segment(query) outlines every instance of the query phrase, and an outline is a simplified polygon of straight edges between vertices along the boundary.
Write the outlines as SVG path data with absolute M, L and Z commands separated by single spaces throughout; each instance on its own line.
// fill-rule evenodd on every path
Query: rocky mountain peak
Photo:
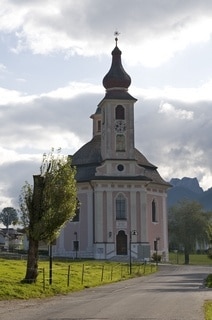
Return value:
M 173 187 L 168 190 L 168 207 L 170 207 L 176 204 L 180 201 L 185 200 L 195 201 L 201 204 L 204 210 L 207 211 L 212 211 L 212 188 L 208 189 L 207 191 L 203 191 L 203 190 L 199 185 L 197 178 L 191 178 L 185 177 L 181 179 L 177 178 L 175 178 L 171 179 L 170 183 Z
M 172 178 L 170 182 L 170 184 L 174 187 L 179 187 L 188 189 L 198 194 L 202 194 L 203 193 L 203 189 L 199 186 L 199 183 L 196 177 L 195 178 L 183 177 L 182 179 L 176 178 Z

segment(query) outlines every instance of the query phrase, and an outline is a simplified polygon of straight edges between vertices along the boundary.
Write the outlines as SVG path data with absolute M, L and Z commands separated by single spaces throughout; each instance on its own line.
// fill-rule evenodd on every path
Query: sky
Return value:
M 84 144 L 92 139 L 92 121 L 90 117 L 106 93 L 101 81 L 109 70 L 111 63 L 111 52 L 115 46 L 114 31 L 120 32 L 118 45 L 122 53 L 122 65 L 133 81 L 128 92 L 138 100 L 135 106 L 135 140 L 136 148 L 145 155 L 150 162 L 157 166 L 160 174 L 168 182 L 171 178 L 196 177 L 204 191 L 212 187 L 212 29 L 212 0 L 200 0 L 67 0 L 0 0 L 0 210 L 8 206 L 19 209 L 18 201 L 22 186 L 27 181 L 32 184 L 32 174 L 39 174 L 43 153 L 47 153 L 53 148 L 61 148 L 64 155 L 73 154 Z

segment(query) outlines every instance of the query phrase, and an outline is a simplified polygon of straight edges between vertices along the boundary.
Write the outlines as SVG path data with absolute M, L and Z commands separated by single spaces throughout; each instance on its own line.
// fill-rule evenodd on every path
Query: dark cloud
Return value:
M 209 38 L 211 34 L 211 25 L 195 34 L 195 37 L 201 36 L 199 42 L 204 43 L 196 50 L 195 38 L 188 50 L 183 51 L 190 41 L 190 32 L 184 40 L 184 36 L 191 26 L 200 21 L 199 27 L 212 15 L 212 2 L 195 0 L 179 1 L 171 0 L 135 0 L 131 1 L 123 0 L 89 0 L 79 1 L 65 0 L 44 1 L 10 0 L 5 3 L 9 13 L 14 12 L 8 17 L 12 24 L 1 18 L 0 27 L 4 32 L 1 43 L 4 50 L 0 62 L 6 69 L 4 83 L 8 90 L 15 88 L 16 92 L 8 92 L 12 103 L 6 102 L 4 106 L 1 93 L 0 118 L 0 149 L 2 153 L 0 160 L 0 207 L 7 198 L 15 205 L 21 188 L 25 180 L 30 180 L 39 167 L 43 152 L 47 152 L 53 147 L 61 147 L 65 154 L 72 154 L 84 143 L 88 142 L 92 136 L 92 121 L 89 116 L 94 113 L 98 104 L 104 96 L 104 88 L 101 94 L 92 94 L 83 89 L 66 97 L 60 90 L 73 81 L 101 84 L 102 79 L 110 67 L 113 44 L 113 34 L 116 28 L 121 32 L 120 42 L 124 60 L 128 54 L 128 64 L 133 81 L 140 90 L 135 96 L 138 100 L 135 107 L 135 139 L 137 148 L 153 163 L 159 168 L 159 172 L 167 179 L 185 176 L 197 176 L 205 185 L 209 186 L 208 180 L 212 175 L 212 142 L 211 138 L 212 118 L 211 98 L 199 99 L 187 102 L 178 95 L 168 97 L 164 89 L 166 85 L 180 88 L 199 87 L 210 80 L 211 42 L 203 37 L 205 29 Z M 154 86 L 158 90 L 164 91 L 164 95 L 156 94 L 154 98 L 146 97 L 145 91 Z M 151 56 L 149 66 L 155 70 L 140 65 Z M 145 56 L 143 52 L 146 44 L 150 46 Z M 27 79 L 18 85 L 16 79 Z M 36 93 L 31 99 L 27 92 Z M 175 59 L 172 64 L 169 59 L 175 55 Z M 206 47 L 204 41 L 207 43 L 207 55 L 204 51 Z M 151 46 L 155 40 L 157 45 Z M 165 66 L 161 64 L 168 61 Z
M 212 12 L 212 5 L 211 1 L 201 1 L 197 0 L 191 1 L 177 1 L 173 0 L 153 1 L 145 0 L 141 1 L 137 0 L 130 1 L 126 0 L 121 0 L 117 1 L 111 0 L 106 1 L 102 0 L 87 0 L 83 1 L 57 0 L 59 1 L 47 2 L 38 1 L 30 3 L 27 1 L 9 1 L 13 6 L 13 10 L 19 12 L 24 8 L 26 12 L 24 15 L 23 22 L 17 25 L 19 31 L 17 34 L 19 48 L 29 48 L 33 51 L 37 52 L 36 46 L 39 46 L 39 37 L 36 36 L 36 31 L 40 30 L 40 46 L 45 46 L 49 35 L 49 41 L 54 38 L 54 34 L 57 34 L 55 45 L 48 50 L 52 51 L 69 50 L 73 53 L 86 54 L 86 50 L 97 54 L 102 53 L 103 44 L 105 53 L 109 48 L 108 37 L 112 38 L 116 27 L 121 33 L 122 43 L 133 46 L 135 49 L 138 43 L 142 43 L 148 39 L 160 37 L 164 34 L 173 34 L 174 37 L 190 24 L 195 22 L 201 17 L 210 17 Z M 46 38 L 46 42 L 42 43 L 44 35 Z M 85 51 L 83 42 L 87 43 Z
M 2 165 L 0 165 L 1 186 L 5 186 L 1 190 L 0 203 L 0 207 L 6 206 L 3 202 L 1 205 L 1 198 L 10 199 L 11 203 L 10 205 L 18 209 L 19 203 L 19 197 L 21 193 L 21 189 L 27 180 L 32 185 L 32 178 L 33 174 L 39 174 L 39 169 L 42 158 L 41 157 L 40 161 L 30 161 L 18 160 L 12 163 L 5 163 Z
M 0 106 L 0 113 L 2 109 L 4 125 L 0 126 L 0 140 L 2 145 L 6 145 L 13 142 L 18 144 L 23 140 L 26 145 L 28 140 L 31 145 L 32 144 L 42 140 L 48 140 L 52 132 L 59 133 L 62 135 L 69 131 L 77 135 L 80 135 L 81 140 L 85 140 L 91 131 L 92 121 L 88 118 L 95 112 L 97 105 L 100 100 L 100 96 L 92 94 L 88 95 L 82 94 L 82 95 L 68 100 L 48 98 L 45 97 L 36 99 L 28 103 L 22 103 L 6 106 Z
M 73 147 L 73 139 L 66 134 L 73 132 L 78 138 L 81 144 L 88 142 L 92 136 L 92 122 L 89 116 L 96 111 L 96 107 L 101 99 L 100 95 L 89 94 L 85 94 L 68 100 L 48 98 L 45 97 L 37 99 L 27 104 L 8 105 L 4 110 L 0 132 L 0 142 L 2 147 L 16 153 L 17 160 L 13 159 L 9 159 L 0 166 L 1 184 L 7 186 L 1 192 L 1 196 L 11 198 L 13 205 L 17 204 L 19 194 L 21 188 L 26 180 L 30 181 L 33 174 L 38 173 L 42 157 L 43 152 L 48 152 L 52 147 L 60 147 L 52 145 L 51 134 L 60 135 L 62 139 L 70 139 L 65 149 L 65 154 L 72 154 L 76 151 L 77 147 Z M 136 146 L 148 159 L 151 162 L 160 168 L 168 168 L 168 174 L 164 177 L 170 179 L 178 173 L 186 176 L 197 174 L 200 180 L 203 176 L 203 167 L 206 173 L 211 170 L 212 143 L 210 138 L 212 125 L 211 121 L 212 117 L 212 110 L 209 102 L 201 102 L 197 104 L 184 104 L 180 101 L 168 101 L 174 107 L 165 113 L 160 112 L 161 100 L 145 100 L 141 97 L 139 99 L 135 107 L 135 128 Z M 184 113 L 181 111 L 192 112 L 192 118 L 183 118 Z M 32 156 L 25 160 L 19 160 L 24 158 L 24 154 Z M 45 145 L 43 141 L 47 142 Z
M 139 104 L 137 107 L 135 115 L 136 121 L 136 140 L 139 148 L 149 160 L 160 168 L 161 166 L 170 168 L 169 172 L 174 175 L 179 174 L 181 175 L 196 174 L 200 180 L 205 172 L 211 173 L 212 140 L 209 138 L 212 127 L 212 110 L 209 103 L 205 102 L 200 102 L 198 104 L 189 104 L 178 101 L 170 101 L 175 107 L 175 115 L 171 112 L 166 114 L 158 112 L 161 101 L 157 100 L 143 102 L 141 109 Z M 177 117 L 183 109 L 188 112 L 192 112 L 192 118 L 183 118 Z

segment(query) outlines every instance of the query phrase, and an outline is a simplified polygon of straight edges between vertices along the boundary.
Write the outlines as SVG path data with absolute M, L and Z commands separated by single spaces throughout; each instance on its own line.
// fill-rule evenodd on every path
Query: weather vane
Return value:
M 117 29 L 114 33 L 116 45 L 117 47 L 118 37 L 120 35 L 120 31 L 119 33 Z

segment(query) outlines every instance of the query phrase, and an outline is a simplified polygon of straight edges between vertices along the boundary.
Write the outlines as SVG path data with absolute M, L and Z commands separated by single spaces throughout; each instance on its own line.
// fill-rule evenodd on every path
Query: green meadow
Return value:
M 1 258 L 0 261 L 0 300 L 11 299 L 20 299 L 39 298 L 53 296 L 57 294 L 64 294 L 75 291 L 82 290 L 85 288 L 93 287 L 113 282 L 115 282 L 139 276 L 144 276 L 156 272 L 157 268 L 154 264 L 133 264 L 131 275 L 129 271 L 129 264 L 125 263 L 109 262 L 102 262 L 94 260 L 83 261 L 73 260 L 54 260 L 52 270 L 52 283 L 50 286 L 49 265 L 49 260 L 39 262 L 39 275 L 35 284 L 25 284 L 20 282 L 25 277 L 26 267 L 26 260 L 14 259 L 15 260 Z
M 190 254 L 190 265 L 211 265 L 212 267 L 212 259 L 211 259 L 206 255 L 208 254 Z M 171 252 L 169 255 L 169 262 L 175 264 L 184 264 L 184 254 L 182 253 L 177 253 Z

